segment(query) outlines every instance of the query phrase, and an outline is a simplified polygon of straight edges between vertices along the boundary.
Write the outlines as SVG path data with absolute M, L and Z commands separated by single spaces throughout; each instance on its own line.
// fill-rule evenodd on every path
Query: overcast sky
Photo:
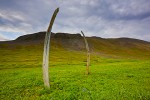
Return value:
M 60 7 L 60 10 L 54 24 L 52 31 L 56 32 L 79 33 L 82 29 L 83 30 L 86 36 L 97 36 L 105 38 L 110 38 L 127 37 L 140 39 L 150 41 L 150 0 L 0 0 L 0 41 L 8 39 L 14 39 L 19 36 L 25 34 L 29 34 L 41 31 L 46 31 L 51 17 L 54 11 L 57 7 Z

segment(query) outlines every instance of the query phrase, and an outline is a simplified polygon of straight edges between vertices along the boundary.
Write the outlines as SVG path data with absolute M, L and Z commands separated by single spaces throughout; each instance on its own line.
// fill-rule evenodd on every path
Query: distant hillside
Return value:
M 30 34 L 18 37 L 15 41 L 32 41 L 39 40 L 43 40 L 45 37 L 46 32 L 37 32 L 39 33 Z M 58 39 L 56 38 L 69 39 L 80 39 L 83 37 L 79 34 L 75 34 L 63 33 L 52 33 L 51 36 L 51 38 L 55 38 Z
M 108 39 L 97 37 L 87 37 L 88 42 L 90 47 L 91 52 L 102 55 L 112 55 L 116 56 L 133 57 L 146 58 L 150 58 L 150 42 L 145 41 L 136 39 L 128 38 L 108 38 Z M 72 50 L 81 51 L 85 51 L 85 46 L 83 38 L 80 34 L 59 33 L 58 33 L 52 33 L 51 38 L 51 49 L 64 50 Z M 46 32 L 37 32 L 39 33 L 30 34 L 18 37 L 17 39 L 12 41 L 0 42 L 0 49 L 14 49 L 19 48 L 19 49 L 28 47 L 33 48 L 31 47 L 38 48 L 43 48 L 45 33 Z

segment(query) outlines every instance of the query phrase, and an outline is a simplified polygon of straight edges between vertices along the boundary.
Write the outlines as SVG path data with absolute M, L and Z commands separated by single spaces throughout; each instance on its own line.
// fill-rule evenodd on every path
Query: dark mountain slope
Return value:
M 129 38 L 115 38 L 111 39 L 111 38 L 106 39 L 98 37 L 87 37 L 88 42 L 90 47 L 91 52 L 92 52 L 103 55 L 111 55 L 120 56 L 133 57 L 146 58 L 150 58 L 150 42 L 148 42 L 141 40 Z M 85 46 L 83 38 L 80 34 L 59 33 L 52 33 L 51 36 L 51 49 L 60 50 L 70 50 L 85 51 Z M 45 32 L 40 32 L 38 33 L 30 34 L 18 37 L 17 39 L 12 41 L 0 42 L 0 49 L 19 49 L 23 48 L 26 49 L 31 48 L 29 49 L 36 48 L 42 50 L 44 42 Z

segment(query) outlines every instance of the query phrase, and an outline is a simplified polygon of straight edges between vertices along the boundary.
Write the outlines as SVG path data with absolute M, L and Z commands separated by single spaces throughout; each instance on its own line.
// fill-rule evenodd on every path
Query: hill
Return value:
M 148 59 L 150 58 L 150 42 L 145 41 L 136 39 L 128 38 L 107 38 L 109 39 L 98 37 L 87 37 L 88 42 L 90 47 L 90 51 L 93 53 L 94 53 L 98 54 L 102 56 L 125 57 L 141 58 Z M 64 50 L 71 51 L 69 50 L 78 51 L 85 51 L 85 46 L 83 38 L 80 34 L 59 33 L 58 33 L 52 33 L 51 38 L 51 49 L 60 50 Z M 32 49 L 33 47 L 38 49 L 39 48 L 42 50 L 44 42 L 45 32 L 37 32 L 39 33 L 30 34 L 18 37 L 16 40 L 10 41 L 0 42 L 0 48 L 3 49 L 11 49 L 11 50 L 20 48 Z

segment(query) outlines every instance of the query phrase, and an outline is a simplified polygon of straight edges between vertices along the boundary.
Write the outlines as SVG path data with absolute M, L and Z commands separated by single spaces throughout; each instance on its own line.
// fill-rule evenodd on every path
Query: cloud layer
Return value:
M 53 32 L 63 32 L 78 33 L 82 30 L 84 31 L 87 36 L 98 36 L 108 38 L 126 37 L 142 39 L 145 40 L 150 41 L 150 1 L 146 0 L 123 0 L 125 1 L 119 0 L 31 0 L 10 0 L 12 1 L 1 0 L 0 2 L 0 40 L 2 40 L 1 38 L 14 39 L 18 36 L 35 32 L 46 30 L 53 12 L 57 7 L 60 7 L 60 12 L 59 12 L 54 25 L 53 28 Z

